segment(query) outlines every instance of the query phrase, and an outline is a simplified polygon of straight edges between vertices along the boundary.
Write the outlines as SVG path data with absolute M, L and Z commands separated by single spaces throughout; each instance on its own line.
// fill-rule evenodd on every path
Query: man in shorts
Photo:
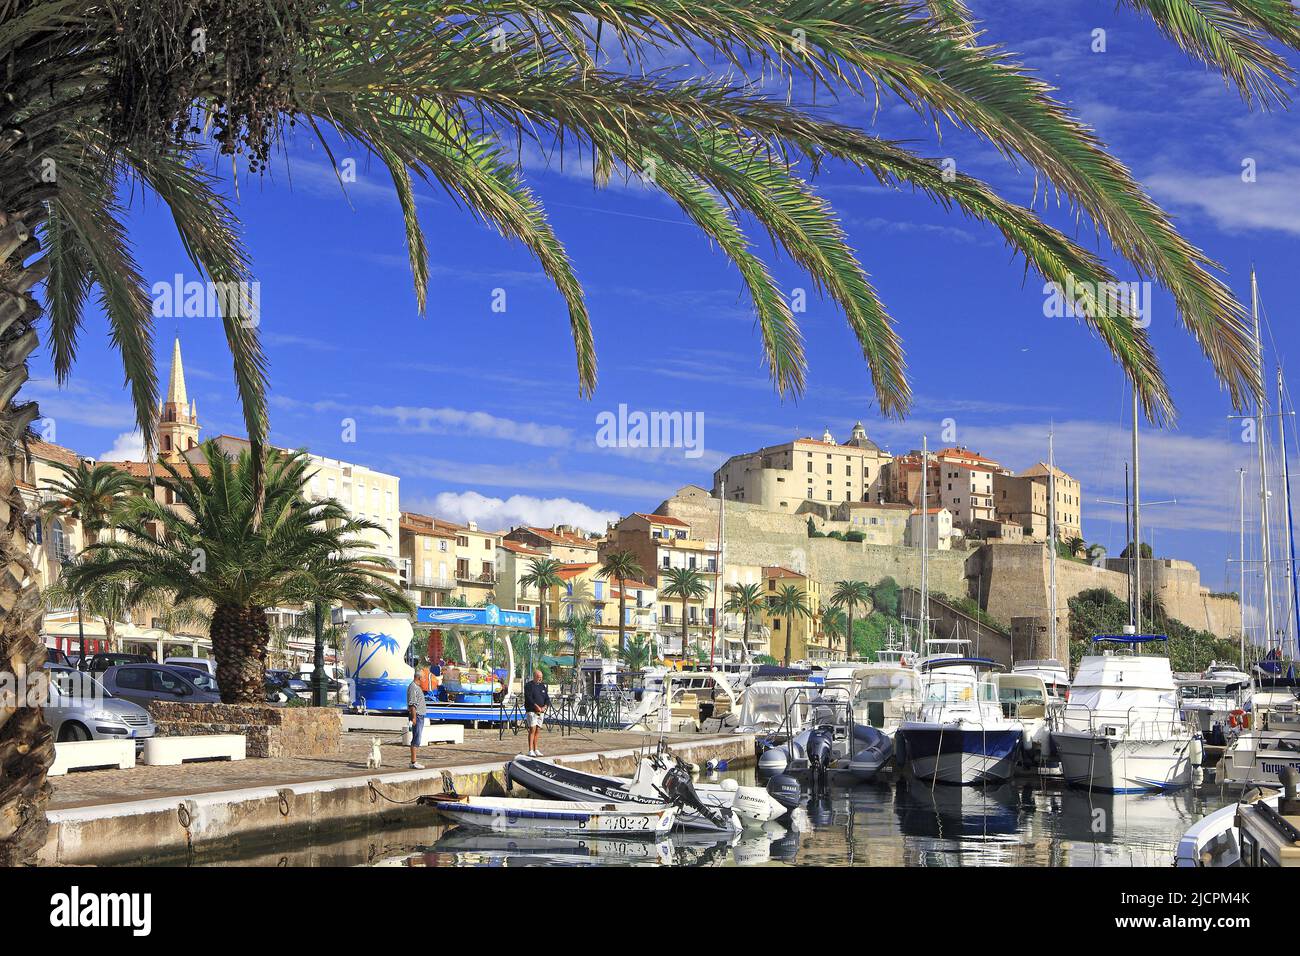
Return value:
M 535 670 L 531 681 L 525 684 L 524 695 L 528 736 L 529 756 L 538 757 L 542 756 L 539 746 L 540 730 L 544 722 L 546 711 L 550 704 L 549 695 L 540 670 Z
M 410 768 L 415 769 L 425 769 L 418 761 L 418 749 L 422 743 L 422 737 L 426 722 L 427 706 L 424 689 L 421 683 L 423 668 L 417 668 L 407 689 L 408 715 L 411 722 L 411 759 Z

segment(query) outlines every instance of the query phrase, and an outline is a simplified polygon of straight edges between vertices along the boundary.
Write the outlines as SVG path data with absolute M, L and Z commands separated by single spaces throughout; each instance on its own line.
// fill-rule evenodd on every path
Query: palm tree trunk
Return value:
M 36 570 L 28 556 L 28 535 L 33 521 L 16 485 L 25 459 L 24 435 L 39 413 L 35 402 L 15 403 L 15 395 L 28 378 L 27 359 L 38 343 L 35 326 L 41 308 L 29 290 L 44 277 L 49 265 L 43 256 L 24 268 L 23 261 L 35 257 L 41 249 L 31 230 L 46 216 L 42 203 L 30 209 L 0 213 L 0 260 L 9 266 L 0 295 L 0 430 L 5 450 L 0 460 L 0 666 L 13 676 L 42 675 L 46 654 L 39 634 L 42 614 Z M 45 809 L 51 792 L 45 774 L 54 757 L 53 738 L 39 708 L 0 706 L 0 867 L 33 863 L 46 840 L 48 826 Z
M 682 643 L 681 656 L 685 661 L 688 636 L 688 617 L 687 598 L 683 596 L 682 615 Z
M 748 639 L 750 628 L 750 614 L 746 612 L 743 618 L 743 632 L 742 636 L 744 661 L 747 663 L 751 660 L 751 656 Z
M 784 667 L 790 667 L 792 658 L 792 648 L 793 634 L 792 630 L 793 614 L 787 618 L 787 628 L 785 636 L 784 663 Z
M 851 655 L 853 644 L 853 625 L 854 619 L 853 614 L 855 605 L 852 601 L 848 603 L 847 626 L 847 630 L 845 638 L 845 660 L 848 661 Z
M 217 669 L 216 676 L 224 703 L 257 704 L 265 702 L 265 663 L 270 635 L 270 626 L 263 608 L 219 605 L 214 610 L 210 632 Z
M 626 597 L 624 591 L 624 579 L 619 578 L 620 601 L 619 604 L 619 649 L 621 653 L 626 647 L 625 629 L 626 609 Z

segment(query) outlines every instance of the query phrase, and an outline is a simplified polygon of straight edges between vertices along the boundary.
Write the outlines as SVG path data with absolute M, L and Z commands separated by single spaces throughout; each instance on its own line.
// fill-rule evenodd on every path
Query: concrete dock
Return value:
M 339 754 L 330 757 L 258 759 L 74 773 L 55 780 L 49 815 L 52 830 L 42 856 L 42 863 L 71 865 L 181 861 L 219 854 L 247 854 L 261 847 L 305 842 L 320 834 L 339 835 L 353 829 L 399 826 L 406 832 L 440 822 L 435 810 L 414 805 L 417 797 L 442 790 L 448 783 L 462 794 L 502 794 L 504 764 L 526 747 L 523 735 L 500 738 L 496 730 L 466 731 L 464 744 L 426 747 L 420 752 L 424 770 L 408 770 L 409 752 L 395 735 L 345 734 Z M 596 734 L 544 735 L 543 752 L 565 764 L 604 773 L 631 774 L 640 751 L 655 746 L 656 735 L 608 731 Z M 754 741 L 749 735 L 674 734 L 666 737 L 674 752 L 695 763 L 722 758 L 740 765 L 753 759 Z M 373 736 L 381 737 L 384 766 L 375 771 L 365 768 Z

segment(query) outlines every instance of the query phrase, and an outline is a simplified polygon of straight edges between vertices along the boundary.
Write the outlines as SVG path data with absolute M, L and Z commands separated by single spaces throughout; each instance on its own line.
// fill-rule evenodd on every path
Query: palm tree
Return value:
M 645 573 L 632 552 L 625 550 L 607 554 L 601 564 L 598 575 L 607 578 L 612 578 L 617 581 L 619 589 L 619 634 L 618 645 L 620 650 L 626 645 L 626 602 L 625 583 L 629 580 L 639 580 Z
M 619 651 L 620 660 L 631 670 L 641 670 L 648 666 L 654 658 L 653 647 L 650 640 L 642 635 L 634 635 Z
M 775 617 L 785 617 L 787 626 L 785 637 L 784 666 L 789 667 L 791 663 L 793 636 L 793 624 L 796 617 L 812 618 L 812 612 L 807 601 L 807 596 L 804 590 L 794 585 L 784 585 L 773 594 L 768 595 L 768 609 Z
M 682 643 L 681 653 L 683 658 L 687 656 L 688 634 L 688 602 L 692 600 L 702 600 L 709 592 L 709 588 L 702 573 L 695 568 L 667 568 L 662 571 L 661 576 L 667 579 L 667 583 L 660 586 L 659 593 L 667 597 L 680 598 L 682 603 L 681 637 Z
M 110 650 L 117 649 L 117 621 L 127 621 L 135 607 L 129 596 L 130 580 L 122 575 L 107 575 L 83 584 L 68 578 L 67 572 L 81 565 L 103 561 L 106 556 L 102 553 L 84 552 L 64 563 L 62 576 L 46 587 L 42 595 L 45 607 L 52 609 L 71 606 L 77 609 L 79 626 L 83 613 L 100 618 L 104 627 L 105 642 Z M 86 652 L 83 632 L 80 651 L 84 659 Z
M 724 612 L 743 615 L 743 633 L 742 637 L 744 658 L 747 663 L 751 659 L 749 643 L 751 620 L 762 613 L 765 606 L 765 602 L 761 585 L 756 583 L 734 585 L 730 590 L 730 594 L 723 606 Z
M 258 173 L 296 127 L 311 129 L 331 158 L 330 131 L 388 168 L 403 215 L 418 306 L 426 307 L 427 250 L 416 208 L 414 179 L 438 182 L 480 218 L 527 247 L 566 301 L 583 395 L 595 388 L 596 364 L 585 300 L 565 250 L 506 150 L 561 142 L 588 151 L 598 185 L 627 170 L 663 193 L 735 264 L 751 298 L 771 376 L 781 394 L 797 395 L 806 383 L 802 338 L 782 291 L 740 226 L 746 213 L 842 308 L 870 369 L 882 410 L 900 415 L 910 399 L 893 325 L 830 207 L 797 172 L 830 157 L 867 171 L 889 187 L 909 187 L 991 225 L 1048 280 L 1078 292 L 1077 308 L 1126 370 L 1152 418 L 1171 414 L 1168 390 L 1144 329 L 1097 291 L 1114 278 L 1098 257 L 981 182 L 884 140 L 717 75 L 692 80 L 644 67 L 671 41 L 691 63 L 753 64 L 793 87 L 806 78 L 857 97 L 885 87 L 921 112 L 941 113 L 1037 171 L 1107 232 L 1118 255 L 1169 288 L 1177 310 L 1239 407 L 1259 384 L 1241 308 L 1195 249 L 1092 133 L 1000 47 L 982 45 L 961 0 L 931 0 L 929 6 L 828 0 L 811 20 L 803 3 L 568 0 L 341 4 L 274 0 L 249 6 L 140 0 L 126 18 L 111 4 L 14 0 L 0 11 L 0 59 L 12 66 L 0 110 L 0 257 L 8 267 L 0 281 L 0 387 L 6 455 L 0 460 L 0 527 L 10 529 L 0 548 L 0 605 L 10 609 L 0 631 L 0 669 L 14 674 L 39 657 L 39 607 L 22 529 L 27 517 L 14 491 L 26 428 L 40 415 L 36 402 L 16 400 L 47 309 L 56 376 L 65 382 L 74 365 L 85 304 L 94 286 L 112 329 L 141 431 L 151 444 L 157 405 L 149 295 L 131 250 L 119 186 L 126 180 L 164 202 L 197 273 L 228 291 L 253 280 L 236 217 L 198 154 L 214 150 Z M 1236 85 L 1250 106 L 1294 83 L 1290 66 L 1264 42 L 1300 49 L 1300 23 L 1291 5 L 1267 0 L 1234 0 L 1206 15 L 1191 1 L 1134 4 L 1180 46 Z M 0 777 L 0 828 L 0 863 L 31 860 L 45 839 L 43 771 L 54 755 L 39 712 L 23 710 L 4 724 Z M 253 452 L 255 523 L 261 520 L 266 361 L 240 296 L 225 296 L 220 311 Z M 616 44 L 631 70 L 602 69 L 599 52 Z M 195 51 L 189 23 L 204 23 L 207 47 Z M 44 281 L 45 302 L 31 294 Z
M 1072 536 L 1063 542 L 1070 556 L 1076 557 L 1085 550 L 1086 544 L 1085 540 L 1079 536 Z
M 529 562 L 529 570 L 519 578 L 520 587 L 537 587 L 539 594 L 539 604 L 537 626 L 537 650 L 538 660 L 543 655 L 546 638 L 549 597 L 551 589 L 563 583 L 560 573 L 563 564 L 554 558 L 535 558 Z M 532 668 L 531 650 L 528 654 Z
M 306 557 L 292 586 L 293 592 L 286 592 L 286 603 L 299 603 L 311 621 L 314 651 L 312 680 L 314 705 L 321 707 L 328 706 L 328 684 L 325 672 L 324 652 L 328 621 L 332 619 L 332 609 L 337 603 L 362 608 L 378 607 L 391 611 L 411 612 L 415 607 L 404 593 L 376 573 L 384 566 L 369 564 L 364 555 L 317 550 Z
M 830 600 L 832 606 L 845 608 L 847 615 L 847 639 L 845 644 L 846 660 L 851 656 L 853 650 L 854 632 L 854 613 L 857 607 L 867 607 L 872 601 L 872 588 L 867 582 L 853 580 L 843 580 L 835 583 Z
M 834 643 L 834 638 L 842 638 L 847 634 L 846 615 L 839 608 L 829 604 L 821 609 L 820 624 L 822 633 L 830 638 L 828 642 L 832 647 Z M 846 650 L 846 661 L 848 655 Z
M 81 458 L 74 467 L 61 462 L 50 463 L 63 474 L 61 478 L 44 489 L 56 497 L 46 501 L 41 509 L 45 514 L 69 517 L 80 522 L 85 533 L 87 545 L 95 543 L 100 534 L 112 526 L 114 516 L 126 497 L 139 491 L 141 487 L 129 473 L 119 468 L 100 463 L 92 464 Z
M 164 460 L 159 483 L 181 507 L 173 508 L 147 496 L 131 499 L 116 540 L 97 543 L 87 553 L 105 555 L 104 559 L 80 564 L 67 572 L 70 587 L 89 587 L 99 579 L 123 576 L 130 578 L 129 598 L 140 603 L 198 600 L 213 605 L 210 634 L 223 702 L 256 703 L 263 700 L 264 664 L 270 629 L 265 608 L 331 593 L 361 609 L 378 606 L 411 609 L 405 595 L 384 576 L 393 563 L 373 552 L 362 535 L 381 526 L 354 518 L 334 499 L 311 502 L 303 494 L 311 475 L 305 454 L 262 451 L 265 500 L 262 523 L 255 522 L 255 468 L 249 450 L 232 461 L 212 441 L 200 446 L 204 464 L 184 470 Z

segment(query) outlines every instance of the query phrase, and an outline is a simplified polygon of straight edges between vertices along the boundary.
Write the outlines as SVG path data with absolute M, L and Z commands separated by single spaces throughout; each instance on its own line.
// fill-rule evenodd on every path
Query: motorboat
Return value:
M 848 773 L 860 781 L 870 780 L 893 761 L 895 752 L 894 737 L 898 728 L 907 716 L 919 708 L 922 694 L 919 674 L 914 668 L 894 661 L 886 661 L 861 667 L 855 672 L 852 705 L 854 722 L 864 739 L 871 738 L 850 757 Z M 875 734 L 866 734 L 868 728 Z
M 1051 755 L 1051 735 L 1052 713 L 1064 707 L 1065 701 L 1052 695 L 1047 683 L 1039 673 L 1013 670 L 1009 673 L 998 673 L 993 675 L 1003 716 L 1022 725 L 1023 731 L 1021 756 L 1024 764 L 1034 766 L 1045 766 L 1055 762 Z
M 1115 644 L 1120 650 L 1107 648 L 1082 658 L 1072 684 L 1069 699 L 1051 733 L 1052 745 L 1059 759 L 1066 782 L 1073 786 L 1118 793 L 1174 789 L 1189 785 L 1201 757 L 1202 742 L 1181 718 L 1171 666 L 1167 657 L 1139 652 L 1143 644 L 1167 641 L 1165 635 L 1099 635 L 1093 638 L 1094 645 Z
M 1300 706 L 1293 689 L 1257 690 L 1251 700 L 1251 712 L 1242 716 L 1242 728 L 1226 747 L 1216 769 L 1216 780 L 1228 787 L 1242 789 L 1258 785 L 1280 786 L 1283 774 L 1288 768 L 1300 771 Z
M 1023 724 L 1004 718 L 992 672 L 1001 666 L 990 659 L 931 654 L 920 663 L 924 696 L 915 717 L 902 722 L 895 736 L 896 758 L 918 781 L 962 785 L 1007 781 L 1011 775 L 1023 743 Z
M 1180 839 L 1176 853 L 1176 865 L 1180 867 L 1300 867 L 1300 798 L 1297 794 L 1300 772 L 1293 769 L 1286 772 L 1281 787 L 1255 787 L 1245 792 L 1239 800 L 1209 814 L 1188 829 Z
M 640 758 L 635 776 L 628 778 L 595 774 L 569 767 L 541 758 L 520 756 L 512 759 L 505 770 L 508 785 L 518 784 L 533 793 L 556 800 L 605 801 L 651 805 L 662 803 L 668 788 L 666 777 L 680 771 L 680 765 L 660 753 Z M 682 829 L 710 831 L 729 831 L 737 827 L 732 814 L 738 815 L 743 823 L 762 823 L 782 817 L 788 811 L 761 787 L 741 787 L 734 781 L 727 780 L 720 783 L 692 783 L 693 790 L 707 812 L 688 810 L 679 815 L 677 822 Z
M 751 734 L 763 738 L 770 738 L 783 734 L 790 735 L 803 730 L 807 720 L 807 701 L 819 691 L 818 686 L 809 682 L 773 680 L 763 680 L 751 684 L 746 690 L 734 733 Z
M 657 838 L 666 836 L 676 823 L 679 807 L 665 802 L 655 805 L 589 801 L 562 801 L 437 794 L 419 797 L 420 804 L 434 807 L 444 816 L 459 824 L 497 832 L 520 832 L 556 835 L 586 834 Z
M 1200 734 L 1207 743 L 1224 746 L 1242 729 L 1247 708 L 1252 696 L 1252 682 L 1249 675 L 1230 665 L 1222 665 L 1215 662 L 1202 673 L 1183 673 L 1174 675 L 1179 704 L 1184 721 Z
M 1010 673 L 1017 675 L 1024 674 L 1042 679 L 1049 695 L 1054 700 L 1064 701 L 1068 698 L 1070 683 L 1068 669 L 1061 661 L 1054 659 L 1027 659 L 1013 663 Z

